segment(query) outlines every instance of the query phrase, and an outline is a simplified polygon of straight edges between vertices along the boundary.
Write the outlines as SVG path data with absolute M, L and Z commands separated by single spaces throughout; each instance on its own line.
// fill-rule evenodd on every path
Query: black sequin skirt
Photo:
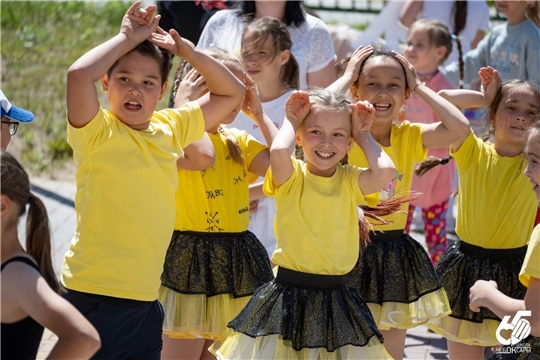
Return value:
M 172 338 L 185 339 L 201 338 L 216 339 L 227 329 L 226 325 L 243 309 L 256 289 L 274 278 L 266 250 L 251 232 L 235 233 L 200 233 L 175 231 L 167 253 L 162 276 L 162 285 L 159 291 L 159 300 L 163 306 L 164 313 L 163 332 Z
M 450 308 L 443 287 L 436 274 L 428 254 L 422 245 L 401 230 L 391 230 L 383 233 L 377 232 L 370 232 L 371 243 L 362 251 L 358 262 L 350 274 L 349 284 L 359 290 L 362 297 L 368 305 L 378 326 L 382 330 L 393 328 L 406 329 L 426 323 L 432 319 L 440 317 L 450 313 Z
M 471 345 L 492 346 L 498 343 L 495 335 L 500 319 L 489 308 L 481 308 L 480 312 L 472 312 L 469 307 L 469 290 L 477 280 L 492 280 L 498 283 L 498 290 L 510 297 L 523 300 L 526 289 L 518 280 L 519 275 L 526 252 L 526 246 L 513 249 L 486 249 L 461 241 L 447 248 L 436 268 L 437 273 L 446 289 L 452 312 L 449 316 L 429 323 L 429 328 L 449 339 Z
M 302 273 L 279 267 L 276 279 L 258 289 L 253 295 L 247 306 L 228 324 L 230 337 L 235 338 L 234 334 L 247 335 L 243 338 L 253 341 L 253 346 L 262 351 L 253 358 L 268 356 L 275 357 L 285 353 L 275 350 L 275 339 L 270 353 L 265 351 L 264 346 L 259 347 L 255 339 L 279 336 L 280 341 L 288 346 L 290 350 L 298 352 L 304 349 L 322 349 L 329 353 L 346 346 L 359 347 L 375 347 L 370 351 L 377 351 L 379 356 L 386 358 L 386 353 L 381 345 L 382 336 L 377 329 L 369 310 L 358 291 L 346 285 L 346 276 L 319 275 Z M 228 338 L 212 347 L 217 354 L 225 348 L 233 352 L 238 351 L 238 344 L 225 344 Z M 258 352 L 251 347 L 252 354 Z
M 186 294 L 203 294 L 210 296 L 221 294 L 231 294 L 235 297 L 249 296 L 259 287 L 274 278 L 266 250 L 254 234 L 248 231 L 240 233 L 204 233 L 175 231 L 166 254 L 163 273 L 161 277 L 162 285 L 176 292 Z

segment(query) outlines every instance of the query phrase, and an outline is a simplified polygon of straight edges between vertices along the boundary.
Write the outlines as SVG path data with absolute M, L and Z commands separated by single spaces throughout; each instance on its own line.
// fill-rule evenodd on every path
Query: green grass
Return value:
M 132 1 L 75 2 L 35 1 L 2 1 L 0 2 L 1 18 L 1 88 L 8 98 L 16 105 L 29 110 L 35 114 L 35 122 L 27 126 L 20 126 L 17 135 L 22 141 L 22 158 L 23 166 L 32 173 L 50 172 L 52 168 L 63 167 L 66 161 L 72 158 L 72 151 L 66 140 L 66 74 L 69 67 L 78 57 L 118 33 L 122 18 Z M 104 107 L 108 107 L 107 98 L 97 83 L 98 93 Z M 168 92 L 158 106 L 159 110 L 165 107 L 168 99 Z

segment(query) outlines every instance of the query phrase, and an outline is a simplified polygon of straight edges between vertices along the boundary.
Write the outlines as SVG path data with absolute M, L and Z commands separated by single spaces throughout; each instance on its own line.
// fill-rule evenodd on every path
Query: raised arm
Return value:
M 205 121 L 207 130 L 219 124 L 221 120 L 231 113 L 242 102 L 245 92 L 245 88 L 242 82 L 229 70 L 217 60 L 195 48 L 193 44 L 187 40 L 180 37 L 177 31 L 172 28 L 168 34 L 158 26 L 157 33 L 153 33 L 149 40 L 160 47 L 165 49 L 189 62 L 204 78 L 208 87 L 209 92 L 197 100 L 201 107 Z
M 340 77 L 330 85 L 326 89 L 336 93 L 345 94 L 352 84 L 357 81 L 362 63 L 373 53 L 373 48 L 371 45 L 364 48 L 361 46 L 354 51 L 350 58 L 345 71 L 341 77 Z
M 242 108 L 242 112 L 251 119 L 257 123 L 262 134 L 266 141 L 268 148 L 272 145 L 274 139 L 278 132 L 277 128 L 270 118 L 265 113 L 255 88 L 253 80 L 246 74 L 244 74 L 244 82 L 246 86 L 246 93 Z
M 402 8 L 399 15 L 399 22 L 406 27 L 410 27 L 418 18 L 418 15 L 422 12 L 424 0 L 406 0 L 403 4 Z
M 301 91 L 294 91 L 286 102 L 286 116 L 283 124 L 273 142 L 270 152 L 270 158 L 274 179 L 278 186 L 284 184 L 291 176 L 294 170 L 291 156 L 295 148 L 296 138 L 296 132 L 308 114 L 313 103 L 310 102 L 308 93 Z
M 83 127 L 91 121 L 98 111 L 99 103 L 95 84 L 119 58 L 130 51 L 150 36 L 157 27 L 160 15 L 154 17 L 156 10 L 156 5 L 150 5 L 144 8 L 138 8 L 142 2 L 137 1 L 129 8 L 122 21 L 120 32 L 111 39 L 87 52 L 72 64 L 68 70 L 67 79 L 67 106 L 68 118 L 71 125 L 77 128 Z
M 11 290 L 2 292 L 2 300 L 17 304 L 22 310 L 37 322 L 50 330 L 58 336 L 58 341 L 49 355 L 49 359 L 88 359 L 99 349 L 100 345 L 99 335 L 94 327 L 90 323 L 76 308 L 50 288 L 45 280 L 37 271 L 22 263 L 12 263 L 2 271 L 2 288 Z
M 363 151 L 368 162 L 369 168 L 361 173 L 358 180 L 359 186 L 363 194 L 370 194 L 378 191 L 384 187 L 395 175 L 395 168 L 394 164 L 390 158 L 380 147 L 373 138 L 370 132 L 375 110 L 369 102 L 359 101 L 355 105 L 351 105 L 352 113 L 353 137 L 355 141 Z
M 393 52 L 396 57 L 402 64 L 406 73 L 409 88 L 423 99 L 434 111 L 439 117 L 441 122 L 426 125 L 422 133 L 423 148 L 442 147 L 448 146 L 457 141 L 463 141 L 468 136 L 470 129 L 468 120 L 460 110 L 451 103 L 422 83 L 419 79 L 413 67 L 405 57 L 395 52 Z

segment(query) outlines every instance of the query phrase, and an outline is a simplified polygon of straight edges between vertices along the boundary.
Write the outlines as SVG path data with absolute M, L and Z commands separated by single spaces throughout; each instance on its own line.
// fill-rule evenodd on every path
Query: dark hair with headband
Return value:
M 48 215 L 45 207 L 42 201 L 37 197 L 31 193 L 29 177 L 18 161 L 8 152 L 1 151 L 1 194 L 7 196 L 19 209 L 19 217 L 25 214 L 27 204 L 29 204 L 26 227 L 26 251 L 36 262 L 43 276 L 51 288 L 58 293 L 60 291 L 60 287 L 53 269 L 51 257 L 51 236 Z

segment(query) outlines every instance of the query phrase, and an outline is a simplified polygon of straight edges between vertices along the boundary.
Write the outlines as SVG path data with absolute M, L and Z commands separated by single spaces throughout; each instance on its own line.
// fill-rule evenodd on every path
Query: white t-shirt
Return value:
M 291 51 L 299 65 L 300 77 L 300 89 L 307 90 L 307 74 L 316 72 L 322 69 L 335 59 L 335 51 L 330 33 L 323 21 L 309 14 L 305 14 L 306 21 L 298 27 L 292 26 L 287 26 L 293 43 Z M 199 41 L 197 47 L 202 49 L 212 47 L 221 48 L 227 50 L 239 58 L 241 54 L 241 38 L 243 31 L 248 25 L 238 15 L 237 10 L 221 10 L 211 17 L 204 28 Z
M 467 53 L 471 48 L 471 43 L 475 38 L 478 31 L 487 31 L 489 28 L 489 23 L 490 19 L 489 8 L 485 1 L 467 1 L 467 15 L 465 27 L 459 34 L 462 45 L 463 55 Z M 439 21 L 448 26 L 452 34 L 454 31 L 454 16 L 453 7 L 455 1 L 424 1 L 423 9 L 419 17 L 425 19 L 434 19 Z M 443 65 L 447 65 L 458 60 L 458 55 L 457 44 L 453 41 L 453 51 Z
M 273 227 L 273 224 L 276 212 L 276 206 L 273 198 L 264 198 L 259 200 L 258 207 L 255 212 L 250 213 L 249 230 L 254 233 L 266 249 L 270 258 L 276 246 L 276 240 Z M 266 114 L 279 129 L 283 124 L 285 113 L 285 105 L 288 98 L 294 90 L 290 90 L 274 100 L 262 103 L 263 108 Z M 244 114 L 240 112 L 234 121 L 225 127 L 232 127 L 244 130 L 261 142 L 267 144 L 263 136 L 256 123 Z M 261 182 L 265 179 L 261 177 L 256 182 Z

